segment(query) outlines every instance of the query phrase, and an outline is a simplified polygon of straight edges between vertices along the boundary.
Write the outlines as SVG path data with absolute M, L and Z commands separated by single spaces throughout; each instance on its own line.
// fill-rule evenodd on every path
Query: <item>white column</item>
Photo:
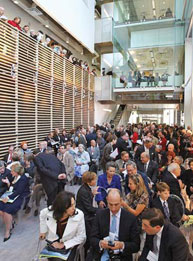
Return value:
M 193 100 L 193 91 L 192 74 L 193 64 L 192 60 L 193 56 L 193 50 L 192 39 L 186 39 L 185 44 L 185 80 L 184 99 L 184 115 L 185 127 L 189 126 L 193 127 L 193 108 L 192 104 Z

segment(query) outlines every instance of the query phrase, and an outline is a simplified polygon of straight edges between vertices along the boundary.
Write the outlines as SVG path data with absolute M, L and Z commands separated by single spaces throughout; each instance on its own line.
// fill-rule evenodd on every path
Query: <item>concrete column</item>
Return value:
M 185 80 L 184 99 L 184 117 L 185 127 L 189 126 L 193 127 L 193 108 L 192 104 L 193 100 L 193 91 L 192 74 L 193 64 L 192 60 L 193 56 L 193 48 L 192 39 L 186 39 L 185 42 Z

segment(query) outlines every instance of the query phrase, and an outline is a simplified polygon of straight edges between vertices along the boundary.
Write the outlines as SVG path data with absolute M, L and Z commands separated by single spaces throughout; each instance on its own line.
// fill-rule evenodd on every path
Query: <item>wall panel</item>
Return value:
M 94 124 L 94 77 L 80 67 L 74 65 L 68 60 L 55 53 L 49 48 L 46 47 L 13 28 L 8 24 L 0 20 L 0 86 L 1 90 L 0 95 L 0 158 L 6 153 L 8 145 L 14 145 L 19 146 L 21 142 L 25 140 L 29 142 L 29 147 L 34 148 L 38 146 L 39 141 L 43 140 L 53 128 L 65 128 L 69 130 L 81 124 L 86 127 Z

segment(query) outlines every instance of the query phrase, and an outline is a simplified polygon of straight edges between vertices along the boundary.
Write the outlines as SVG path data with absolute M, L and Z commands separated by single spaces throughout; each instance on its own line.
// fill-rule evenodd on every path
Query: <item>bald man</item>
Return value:
M 91 243 L 93 254 L 93 260 L 109 260 L 109 256 L 119 256 L 121 261 L 132 261 L 132 253 L 138 253 L 140 246 L 140 241 L 136 217 L 130 213 L 125 210 L 121 208 L 122 198 L 119 190 L 115 189 L 110 189 L 108 193 L 107 198 L 108 208 L 102 210 L 97 213 L 92 229 L 91 236 Z

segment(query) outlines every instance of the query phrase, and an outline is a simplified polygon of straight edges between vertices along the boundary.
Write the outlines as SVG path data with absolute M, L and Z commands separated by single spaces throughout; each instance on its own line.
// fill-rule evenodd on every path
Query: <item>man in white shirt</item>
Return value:
M 160 209 L 152 208 L 144 211 L 142 215 L 142 227 L 146 234 L 146 239 L 144 247 L 141 255 L 138 261 L 148 261 L 146 260 L 153 261 L 187 261 L 190 256 L 189 249 L 186 239 L 178 228 L 170 223 L 164 222 L 164 217 Z

